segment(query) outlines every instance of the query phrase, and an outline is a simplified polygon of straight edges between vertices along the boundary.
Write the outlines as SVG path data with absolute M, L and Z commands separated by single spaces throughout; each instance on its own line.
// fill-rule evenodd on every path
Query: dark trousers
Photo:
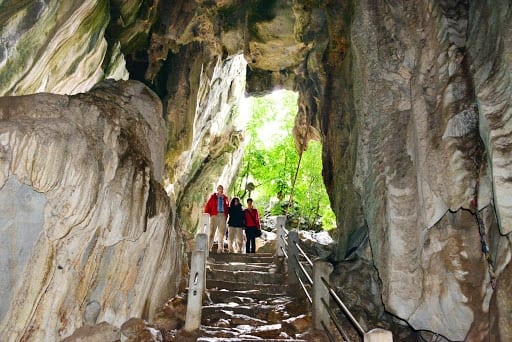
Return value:
M 245 228 L 246 238 L 246 253 L 255 253 L 256 247 L 255 240 L 257 233 L 257 227 L 247 227 Z
M 246 253 L 255 253 L 255 238 L 247 238 L 246 245 Z

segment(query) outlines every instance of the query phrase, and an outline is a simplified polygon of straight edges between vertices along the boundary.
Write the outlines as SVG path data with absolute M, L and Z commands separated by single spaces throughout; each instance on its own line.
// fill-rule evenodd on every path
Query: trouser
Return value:
M 257 227 L 247 227 L 245 228 L 246 238 L 246 253 L 255 253 L 256 247 L 255 239 L 256 237 Z
M 226 216 L 221 213 L 216 215 L 210 216 L 210 223 L 209 242 L 208 246 L 210 251 L 212 251 L 213 244 L 215 236 L 215 232 L 217 232 L 216 239 L 218 243 L 217 251 L 222 253 L 223 247 L 223 242 L 227 227 L 226 226 Z
M 256 246 L 255 242 L 255 238 L 254 237 L 250 238 L 248 236 L 246 243 L 246 253 L 255 253 Z
M 243 236 L 243 228 L 239 227 L 235 227 L 229 226 L 228 239 L 228 251 L 230 252 L 234 252 L 238 253 L 242 252 Z

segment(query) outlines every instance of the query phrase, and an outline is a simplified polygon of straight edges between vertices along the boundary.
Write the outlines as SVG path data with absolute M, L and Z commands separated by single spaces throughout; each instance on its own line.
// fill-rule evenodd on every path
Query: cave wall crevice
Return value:
M 336 33 L 349 43 L 348 52 L 335 52 L 341 63 L 329 63 L 328 50 L 324 62 L 327 78 L 321 113 L 324 142 L 324 177 L 338 220 L 339 258 L 357 246 L 351 236 L 367 222 L 373 261 L 382 282 L 382 295 L 386 310 L 407 321 L 414 329 L 436 331 L 451 340 L 463 340 L 468 336 L 484 336 L 488 326 L 475 324 L 489 313 L 488 301 L 493 292 L 487 264 L 483 262 L 476 219 L 469 211 L 477 182 L 482 185 L 479 192 L 479 209 L 486 208 L 493 203 L 494 191 L 488 184 L 493 177 L 490 172 L 480 172 L 483 146 L 490 150 L 482 120 L 482 103 L 479 97 L 479 80 L 475 79 L 472 46 L 487 46 L 494 53 L 502 49 L 493 44 L 476 42 L 471 37 L 471 15 L 491 21 L 492 15 L 476 16 L 473 2 L 425 2 L 414 5 L 404 3 L 360 1 L 354 4 L 353 12 L 335 15 L 338 19 L 352 15 L 352 19 L 346 22 L 327 22 L 335 28 L 346 27 Z M 508 237 L 494 235 L 498 255 L 509 255 Z M 493 14 L 506 18 L 510 8 L 503 3 Z M 509 103 L 508 92 L 497 92 L 506 96 L 499 103 Z M 474 28 L 480 36 L 494 33 Z M 488 233 L 497 229 L 496 224 L 487 226 Z M 502 158 L 497 164 L 506 166 L 508 162 Z M 506 258 L 501 257 L 500 265 L 506 265 Z M 501 84 L 504 73 L 497 76 Z

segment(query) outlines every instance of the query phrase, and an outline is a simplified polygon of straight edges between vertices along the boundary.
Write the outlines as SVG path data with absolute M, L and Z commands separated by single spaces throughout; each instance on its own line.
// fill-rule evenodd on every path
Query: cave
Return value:
M 256 0 L 246 1 L 168 0 L 4 1 L 0 3 L 0 220 L 3 239 L 0 255 L 0 337 L 10 341 L 61 340 L 82 326 L 105 322 L 117 328 L 133 316 L 153 320 L 158 307 L 184 287 L 184 258 L 207 197 L 218 184 L 231 184 L 241 158 L 243 135 L 232 126 L 240 96 L 262 96 L 280 88 L 299 93 L 294 135 L 298 149 L 314 138 L 322 143 L 323 178 L 337 221 L 335 262 L 358 264 L 359 268 L 347 267 L 355 293 L 362 283 L 374 285 L 375 315 L 447 341 L 508 341 L 512 339 L 511 309 L 512 154 L 512 4 L 507 0 L 376 0 Z

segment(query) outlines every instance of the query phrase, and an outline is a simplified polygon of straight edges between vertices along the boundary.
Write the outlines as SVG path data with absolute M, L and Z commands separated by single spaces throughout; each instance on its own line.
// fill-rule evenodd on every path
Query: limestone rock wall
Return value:
M 119 83 L 107 82 L 96 86 L 90 93 L 71 96 L 47 94 L 0 98 L 0 199 L 2 242 L 0 265 L 3 276 L 0 285 L 0 334 L 3 340 L 57 340 L 70 334 L 78 327 L 103 321 L 119 326 L 132 316 L 150 318 L 157 308 L 177 291 L 183 251 L 180 232 L 175 223 L 175 212 L 160 182 L 163 173 L 166 125 L 162 117 L 161 102 L 153 92 L 137 81 Z
M 227 195 L 232 198 L 231 187 L 237 173 L 243 153 L 244 138 L 243 133 L 244 124 L 240 117 L 238 104 L 244 88 L 246 62 L 241 54 L 225 60 L 218 59 L 210 76 L 205 70 L 200 76 L 196 110 L 193 117 L 193 126 L 191 138 L 191 145 L 176 159 L 173 172 L 177 175 L 172 185 L 173 193 L 177 196 L 178 210 L 182 223 L 187 226 L 187 230 L 192 231 L 196 230 L 206 202 L 210 194 L 215 191 L 218 184 L 223 184 Z
M 185 230 L 195 232 L 206 200 L 219 183 L 225 186 L 227 194 L 231 197 L 229 188 L 237 170 L 242 155 L 243 137 L 241 120 L 238 106 L 240 98 L 244 95 L 247 63 L 243 56 L 243 41 L 240 36 L 243 29 L 238 24 L 243 22 L 243 16 L 233 16 L 234 24 L 227 30 L 220 29 L 223 24 L 219 20 L 245 6 L 235 2 L 226 1 L 218 4 L 205 2 L 177 1 L 167 4 L 161 4 L 159 11 L 161 25 L 157 26 L 152 34 L 149 49 L 149 63 L 145 76 L 152 81 L 163 99 L 165 116 L 169 124 L 169 140 L 166 153 L 166 162 L 168 178 L 167 191 L 176 199 L 178 214 Z
M 128 75 L 123 54 L 119 50 L 119 45 L 108 45 L 104 37 L 106 28 L 110 18 L 108 0 L 72 0 L 63 2 L 58 0 L 21 2 L 14 0 L 0 1 L 0 95 L 20 95 L 41 92 L 50 92 L 64 94 L 73 94 L 89 90 L 92 86 L 104 78 L 127 79 Z
M 6 213 L 0 219 L 9 239 L 1 242 L 3 254 L 0 265 L 7 275 L 0 282 L 2 329 L 13 336 L 39 336 L 45 328 L 61 337 L 77 327 L 85 309 L 87 321 L 106 320 L 116 325 L 130 315 L 150 315 L 158 297 L 173 292 L 174 285 L 163 285 L 168 275 L 176 276 L 181 252 L 176 225 L 178 218 L 187 231 L 194 231 L 204 202 L 218 182 L 228 186 L 238 166 L 243 138 L 237 128 L 237 100 L 247 79 L 247 93 L 261 95 L 283 86 L 300 92 L 295 132 L 298 148 L 304 148 L 310 138 L 323 141 L 324 180 L 338 221 L 336 259 L 340 261 L 369 242 L 372 251 L 364 256 L 377 270 L 384 308 L 416 329 L 430 331 L 450 340 L 511 340 L 510 325 L 511 233 L 510 128 L 511 5 L 509 0 L 331 1 L 107 1 L 27 2 L 14 7 L 15 0 L 0 3 L 0 94 L 17 95 L 38 92 L 75 93 L 84 91 L 106 76 L 131 77 L 148 83 L 163 101 L 162 116 L 136 116 L 153 108 L 154 95 L 139 85 L 101 86 L 88 95 L 65 97 L 47 95 L 2 100 L 0 195 Z M 486 232 L 479 232 L 471 202 L 475 195 Z M 124 264 L 111 263 L 137 257 L 136 274 Z M 167 200 L 158 182 L 165 176 L 171 200 Z M 12 306 L 10 300 L 26 297 L 28 306 Z M 63 314 L 46 316 L 50 302 Z M 131 281 L 119 281 L 117 274 L 125 274 Z M 19 227 L 26 227 L 28 234 L 18 235 Z M 160 262 L 166 271 L 154 273 Z M 488 248 L 489 261 L 485 260 L 482 250 Z M 52 317 L 47 326 L 40 317 Z M 132 284 L 127 291 L 118 284 Z
M 487 155 L 487 163 L 485 173 L 487 177 L 486 188 L 492 190 L 491 205 L 488 209 L 488 224 L 498 223 L 499 231 L 492 232 L 489 238 L 492 255 L 499 276 L 496 289 L 491 301 L 490 312 L 490 328 L 489 339 L 503 341 L 512 339 L 512 328 L 510 314 L 512 307 L 510 288 L 512 283 L 511 254 L 512 228 L 511 224 L 512 210 L 511 153 L 512 133 L 512 91 L 511 87 L 512 53 L 512 3 L 505 1 L 485 1 L 475 2 L 470 6 L 468 32 L 468 51 L 479 112 L 479 130 Z
M 506 340 L 503 308 L 488 307 L 494 292 L 492 277 L 496 275 L 500 281 L 507 282 L 508 272 L 501 272 L 511 259 L 507 220 L 509 212 L 509 158 L 508 154 L 510 94 L 507 90 L 510 64 L 508 58 L 510 6 L 506 1 L 491 4 L 486 2 L 432 1 L 409 3 L 394 1 L 357 1 L 352 6 L 339 4 L 338 12 L 327 12 L 330 28 L 326 56 L 330 56 L 336 46 L 347 46 L 336 55 L 344 57 L 340 65 L 328 59 L 324 66 L 327 75 L 319 126 L 324 136 L 324 177 L 339 222 L 339 258 L 360 244 L 360 231 L 368 230 L 373 260 L 383 284 L 382 297 L 387 310 L 406 321 L 415 329 L 434 331 L 451 340 L 480 340 L 489 334 L 488 319 L 501 328 L 500 340 Z M 478 184 L 478 207 L 485 218 L 486 228 L 485 243 L 491 250 L 491 269 L 484 258 L 477 223 L 470 204 Z M 501 320 L 494 320 L 495 310 Z

